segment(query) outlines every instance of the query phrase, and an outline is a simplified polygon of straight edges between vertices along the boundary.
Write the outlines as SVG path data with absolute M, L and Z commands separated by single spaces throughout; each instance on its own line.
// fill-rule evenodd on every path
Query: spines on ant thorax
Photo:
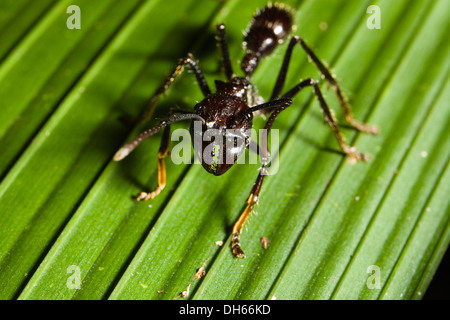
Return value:
M 293 27 L 292 10 L 284 5 L 277 4 L 275 5 L 270 4 L 266 7 L 257 11 L 250 23 L 245 34 L 244 42 L 244 46 L 247 52 L 242 61 L 241 66 L 247 77 L 251 76 L 258 65 L 259 61 L 262 57 L 266 56 L 273 52 L 277 45 L 283 42 L 288 36 Z

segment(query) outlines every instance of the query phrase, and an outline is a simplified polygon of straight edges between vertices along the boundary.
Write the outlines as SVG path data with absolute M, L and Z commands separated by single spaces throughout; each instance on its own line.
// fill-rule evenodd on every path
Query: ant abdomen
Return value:
M 244 40 L 244 45 L 247 52 L 241 64 L 241 68 L 245 72 L 246 76 L 250 76 L 256 68 L 261 58 L 272 53 L 278 44 L 284 41 L 289 34 L 292 28 L 292 15 L 286 7 L 272 5 L 258 11 L 253 18 L 248 27 Z

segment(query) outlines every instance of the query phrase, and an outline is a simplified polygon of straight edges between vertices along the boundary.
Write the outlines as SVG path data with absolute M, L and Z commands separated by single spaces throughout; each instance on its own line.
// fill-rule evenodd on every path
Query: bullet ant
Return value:
M 229 159 L 229 152 L 233 153 L 231 159 L 237 159 L 252 142 L 248 131 L 253 127 L 253 115 L 257 112 L 269 115 L 264 128 L 268 132 L 277 116 L 292 104 L 292 98 L 304 88 L 312 87 L 320 105 L 325 120 L 332 130 L 342 151 L 353 161 L 368 160 L 368 155 L 359 152 L 355 147 L 347 145 L 334 116 L 324 99 L 317 81 L 311 78 L 302 81 L 281 96 L 293 48 L 298 44 L 307 54 L 310 60 L 316 65 L 323 77 L 333 89 L 339 101 L 347 123 L 359 131 L 371 134 L 378 134 L 377 128 L 354 119 L 350 108 L 335 78 L 308 46 L 302 38 L 295 36 L 291 38 L 270 99 L 266 102 L 258 95 L 256 89 L 250 80 L 260 61 L 274 51 L 276 47 L 287 39 L 293 27 L 291 10 L 285 6 L 279 5 L 269 5 L 256 13 L 248 26 L 244 40 L 246 53 L 241 63 L 243 78 L 234 74 L 230 60 L 225 25 L 221 24 L 217 25 L 218 41 L 223 61 L 223 66 L 227 81 L 215 80 L 216 92 L 212 93 L 193 55 L 189 53 L 179 61 L 175 69 L 166 79 L 162 86 L 158 88 L 150 102 L 151 106 L 156 104 L 159 98 L 187 66 L 192 70 L 205 98 L 196 104 L 192 113 L 178 113 L 172 114 L 156 126 L 142 133 L 119 150 L 114 157 L 115 162 L 123 159 L 141 142 L 164 128 L 162 139 L 158 155 L 158 186 L 151 192 L 142 192 L 137 196 L 137 200 L 144 200 L 152 199 L 164 189 L 166 182 L 166 173 L 164 161 L 169 149 L 170 124 L 181 120 L 191 120 L 191 136 L 201 135 L 209 129 L 214 129 L 223 134 L 224 140 L 216 143 L 211 153 L 215 161 L 208 163 L 202 159 L 202 165 L 209 173 L 220 175 L 226 172 L 235 162 L 217 160 Z M 240 258 L 245 256 L 240 244 L 240 236 L 244 223 L 256 204 L 270 159 L 265 143 L 257 149 L 261 160 L 262 166 L 248 198 L 246 207 L 233 227 L 231 245 L 233 254 Z M 223 142 L 229 139 L 227 129 L 234 129 L 243 141 L 238 148 L 226 149 Z M 194 131 L 194 121 L 201 121 L 201 132 Z M 207 147 L 203 143 L 201 152 Z

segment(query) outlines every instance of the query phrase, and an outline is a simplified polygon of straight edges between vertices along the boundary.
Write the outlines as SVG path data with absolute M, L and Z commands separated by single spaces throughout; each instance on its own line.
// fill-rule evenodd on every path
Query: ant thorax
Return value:
M 252 107 L 263 104 L 265 101 L 258 93 L 256 87 L 251 84 L 250 83 L 247 87 L 246 93 L 247 105 L 250 107 Z M 255 116 L 259 114 L 257 113 L 253 114 L 255 115 Z
M 248 107 L 252 107 L 261 104 L 265 102 L 263 98 L 259 95 L 257 90 L 255 86 L 249 82 L 249 80 L 243 77 L 233 77 L 230 82 L 225 82 L 217 80 L 215 81 L 217 93 L 224 93 L 232 95 L 240 98 L 246 103 Z

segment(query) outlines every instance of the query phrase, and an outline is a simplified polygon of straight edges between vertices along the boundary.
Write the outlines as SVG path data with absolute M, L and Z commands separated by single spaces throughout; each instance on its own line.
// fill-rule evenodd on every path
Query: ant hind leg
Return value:
M 291 98 L 304 88 L 310 86 L 314 87 L 314 92 L 318 99 L 325 120 L 332 130 L 336 138 L 341 149 L 345 154 L 349 156 L 351 162 L 353 163 L 357 161 L 365 161 L 369 160 L 369 154 L 360 153 L 354 146 L 350 146 L 345 143 L 345 138 L 341 132 L 338 125 L 337 121 L 332 111 L 328 106 L 324 99 L 318 84 L 314 79 L 310 78 L 301 82 L 285 94 L 284 93 L 283 98 Z M 282 111 L 279 107 L 274 113 L 276 112 L 278 113 Z
M 279 96 L 284 85 L 286 76 L 293 49 L 296 44 L 302 45 L 301 46 L 311 60 L 319 70 L 325 79 L 333 88 L 342 108 L 347 123 L 357 130 L 371 134 L 379 134 L 379 129 L 375 126 L 369 125 L 354 119 L 350 106 L 335 78 L 330 72 L 329 70 L 320 60 L 308 46 L 303 39 L 295 35 L 290 42 L 287 50 L 275 85 L 272 93 L 271 100 L 275 99 Z

